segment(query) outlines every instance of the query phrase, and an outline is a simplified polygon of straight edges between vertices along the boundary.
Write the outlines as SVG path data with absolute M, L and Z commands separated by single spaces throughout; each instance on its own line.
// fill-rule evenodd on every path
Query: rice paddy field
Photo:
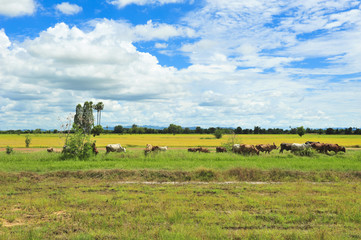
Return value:
M 229 141 L 229 135 L 217 140 L 211 135 L 104 135 L 94 138 L 101 152 L 97 155 L 85 160 L 73 159 L 62 160 L 60 153 L 47 153 L 45 147 L 61 147 L 65 141 L 56 134 L 40 134 L 32 136 L 31 148 L 25 149 L 25 135 L 0 135 L 0 148 L 10 146 L 16 148 L 14 153 L 6 154 L 4 149 L 0 149 L 0 239 L 361 239 L 361 152 L 357 147 L 361 145 L 360 136 L 306 135 L 301 138 L 297 135 L 241 135 L 236 138 L 237 142 L 253 144 L 316 141 L 341 144 L 349 148 L 343 153 L 326 155 L 314 152 L 309 156 L 299 156 L 286 152 L 282 154 L 275 150 L 269 154 L 247 156 L 230 153 L 189 153 L 185 147 L 203 146 L 212 149 Z M 147 143 L 169 147 L 168 151 L 145 155 L 142 150 Z M 105 154 L 104 146 L 109 143 L 120 143 L 127 148 L 127 152 Z

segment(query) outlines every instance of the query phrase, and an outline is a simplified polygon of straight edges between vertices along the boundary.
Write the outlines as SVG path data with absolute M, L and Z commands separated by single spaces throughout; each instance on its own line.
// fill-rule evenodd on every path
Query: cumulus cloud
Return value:
M 134 4 L 139 5 L 149 5 L 154 4 L 161 5 L 173 3 L 181 3 L 185 1 L 186 0 L 107 0 L 108 3 L 116 6 L 119 8 L 123 8 L 128 5 Z
M 10 17 L 15 17 L 27 15 L 32 15 L 36 10 L 36 4 L 34 0 L 19 0 L 15 1 L 9 0 L 0 0 L 0 15 L 2 15 Z
M 185 126 L 203 126 L 282 127 L 294 126 L 319 127 L 336 127 L 359 126 L 361 117 L 359 109 L 361 85 L 360 49 L 360 3 L 352 0 L 332 1 L 321 0 L 296 2 L 269 0 L 239 1 L 206 0 L 202 6 L 187 14 L 178 25 L 152 21 L 139 25 L 133 25 L 128 22 L 103 19 L 91 21 L 85 28 L 59 23 L 39 33 L 38 37 L 20 42 L 10 41 L 4 30 L 0 30 L 0 83 L 0 125 L 10 126 L 8 122 L 16 122 L 20 128 L 35 122 L 43 125 L 34 127 L 54 128 L 53 124 L 58 115 L 73 111 L 76 104 L 88 100 L 104 102 L 103 124 L 110 125 L 148 124 L 166 126 L 171 122 Z M 154 55 L 140 47 L 144 43 L 152 49 L 164 53 L 176 60 L 180 53 L 189 58 L 189 66 L 181 69 L 162 66 Z
M 55 9 L 62 13 L 66 15 L 73 15 L 78 13 L 82 11 L 82 7 L 79 6 L 75 4 L 71 4 L 67 2 L 62 2 L 64 3 L 58 4 L 55 7 Z

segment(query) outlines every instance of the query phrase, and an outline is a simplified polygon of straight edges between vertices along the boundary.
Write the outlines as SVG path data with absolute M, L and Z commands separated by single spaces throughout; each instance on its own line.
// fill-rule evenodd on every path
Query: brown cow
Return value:
M 196 149 L 198 152 L 209 153 L 211 152 L 206 148 L 200 147 Z
M 197 148 L 188 148 L 188 152 L 197 152 Z
M 270 154 L 270 153 L 273 149 L 277 149 L 277 147 L 274 142 L 273 145 L 269 144 L 260 144 L 256 145 L 257 150 L 258 150 L 262 152 L 266 152 L 266 153 Z
M 346 151 L 345 147 L 341 146 L 340 146 L 337 144 L 325 144 L 325 153 L 328 154 L 327 151 L 334 151 L 336 155 L 339 151 L 347 152 Z
M 258 155 L 259 155 L 259 151 L 254 145 L 244 144 L 240 144 L 238 149 L 238 146 L 235 147 L 234 145 L 234 152 L 238 153 L 247 154 L 254 154 L 254 153 Z
M 226 148 L 224 147 L 216 147 L 216 151 L 217 153 L 220 152 L 227 152 Z
M 283 153 L 284 150 L 289 151 L 293 149 L 291 149 L 292 143 L 281 143 L 280 146 L 280 153 Z
M 325 153 L 326 149 L 325 148 L 325 144 L 323 143 L 317 142 L 313 142 L 312 144 L 311 142 L 311 147 L 320 153 Z
M 51 148 L 47 148 L 47 152 L 54 152 L 54 150 L 51 146 Z

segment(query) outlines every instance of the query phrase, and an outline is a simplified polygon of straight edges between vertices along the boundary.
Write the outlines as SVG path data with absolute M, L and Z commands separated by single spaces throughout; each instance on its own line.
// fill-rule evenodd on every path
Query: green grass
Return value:
M 97 156 L 85 161 L 75 160 L 61 160 L 61 154 L 53 153 L 49 153 L 45 152 L 27 153 L 15 152 L 14 154 L 8 155 L 3 152 L 0 153 L 0 171 L 5 172 L 13 172 L 28 171 L 32 172 L 69 171 L 97 169 L 144 169 L 167 170 L 182 170 L 186 171 L 201 168 L 205 168 L 219 170 L 225 170 L 233 168 L 252 168 L 265 170 L 276 169 L 288 170 L 309 171 L 334 170 L 335 171 L 361 171 L 361 151 L 350 151 L 333 155 L 316 154 L 312 157 L 306 157 L 298 156 L 288 153 L 280 154 L 276 151 L 269 155 L 265 154 L 258 156 L 246 156 L 229 153 L 212 153 L 208 154 L 200 153 L 189 153 L 185 150 L 171 150 L 165 153 L 153 154 L 149 156 L 145 156 L 141 150 L 130 150 L 126 153 L 111 153 L 106 156 L 103 151 Z
M 85 161 L 75 159 L 61 160 L 61 154 L 42 152 L 26 153 L 16 152 L 10 155 L 0 151 L 0 239 L 180 239 L 361 239 L 361 151 L 349 151 L 335 155 L 315 154 L 311 157 L 296 156 L 289 153 L 280 154 L 275 152 L 258 156 L 246 156 L 229 153 L 189 153 L 185 150 L 175 150 L 144 156 L 143 151 L 130 149 L 127 153 L 111 153 L 106 156 L 104 152 Z M 143 182 L 156 181 L 162 184 L 147 184 Z M 233 181 L 225 185 L 226 181 Z M 132 184 L 125 181 L 136 182 Z
M 24 175 L 17 178 L 1 178 L 0 183 L 0 239 L 173 239 L 361 239 L 361 188 L 359 183 L 348 182 L 315 184 L 306 182 L 267 184 L 252 184 L 242 183 L 222 185 L 214 183 L 209 184 L 169 185 L 125 184 L 114 180 L 93 178 L 51 177 L 44 179 L 31 178 Z

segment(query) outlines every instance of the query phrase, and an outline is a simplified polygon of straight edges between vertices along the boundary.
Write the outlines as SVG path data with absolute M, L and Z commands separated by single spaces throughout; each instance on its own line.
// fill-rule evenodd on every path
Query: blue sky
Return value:
M 292 1 L 260 0 L 249 1 L 233 0 L 111 0 L 89 1 L 0 0 L 0 85 L 0 129 L 47 128 L 59 128 L 66 117 L 75 110 L 75 105 L 89 100 L 106 104 L 101 120 L 104 126 L 129 125 L 133 124 L 167 126 L 171 123 L 187 126 L 274 127 L 303 126 L 312 128 L 325 127 L 361 127 L 361 44 L 361 1 L 349 0 L 314 0 Z

